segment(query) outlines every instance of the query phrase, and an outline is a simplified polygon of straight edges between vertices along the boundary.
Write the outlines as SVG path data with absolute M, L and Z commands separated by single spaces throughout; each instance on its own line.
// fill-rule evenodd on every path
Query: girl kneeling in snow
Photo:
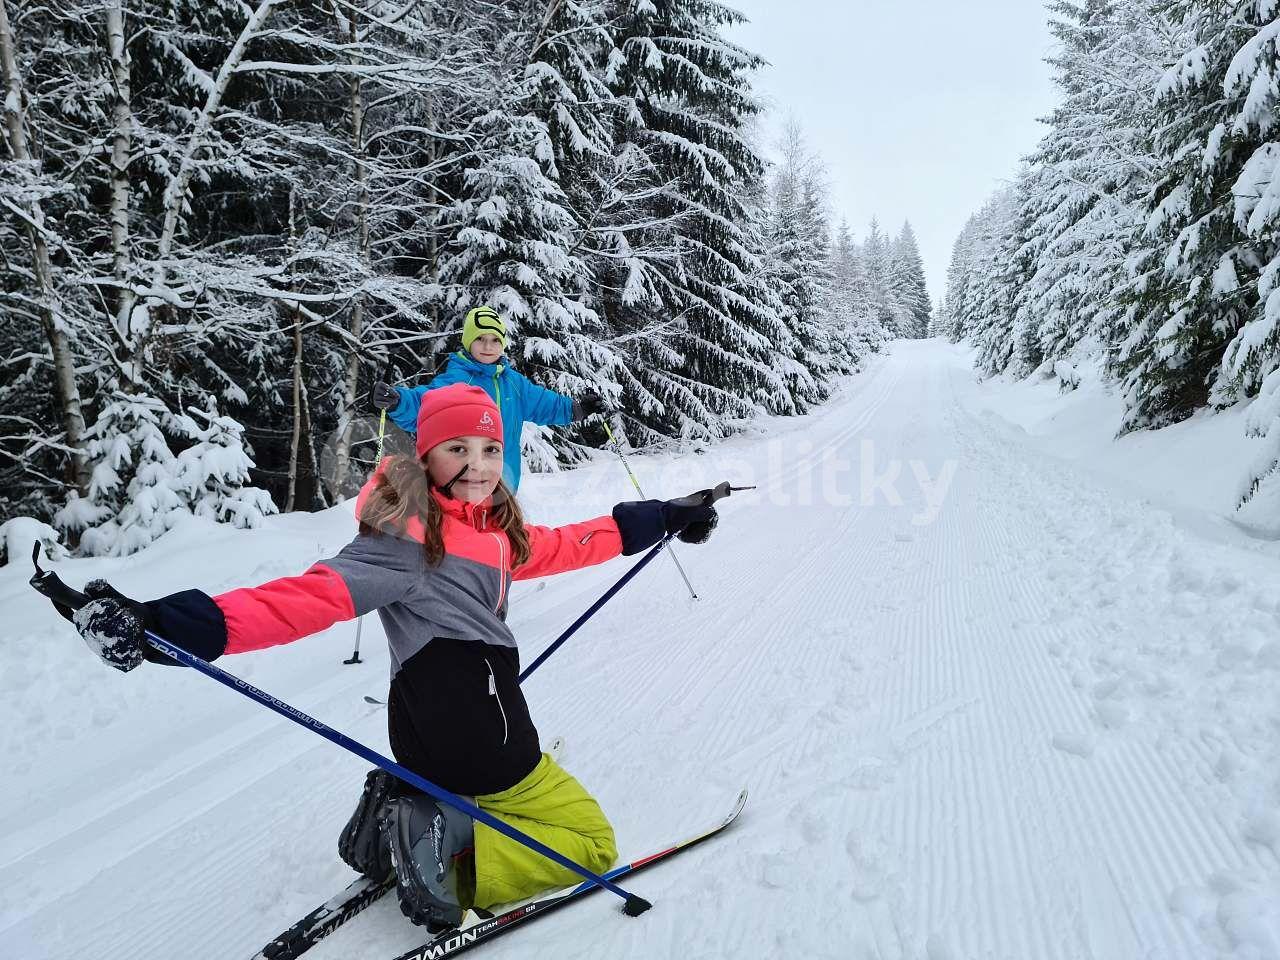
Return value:
M 143 641 L 147 628 L 205 659 L 287 643 L 377 609 L 390 645 L 389 739 L 396 761 L 452 792 L 474 797 L 478 806 L 596 873 L 607 870 L 617 856 L 612 828 L 594 799 L 541 748 L 518 681 L 519 657 L 515 638 L 505 622 L 510 582 L 573 570 L 646 549 L 672 531 L 691 542 L 705 541 L 715 523 L 715 508 L 678 501 L 620 502 L 608 516 L 555 528 L 525 525 L 518 505 L 502 484 L 502 422 L 495 404 L 482 389 L 458 384 L 426 393 L 417 419 L 417 461 L 398 457 L 383 462 L 358 499 L 359 535 L 335 557 L 312 566 L 306 573 L 212 597 L 190 590 L 144 604 L 124 598 L 101 580 L 87 586 L 92 601 L 74 615 L 77 628 L 95 652 L 117 669 L 132 670 L 144 659 L 171 662 Z M 340 853 L 356 870 L 378 879 L 395 870 L 401 908 L 413 921 L 438 929 L 460 924 L 465 907 L 491 907 L 576 881 L 578 875 L 378 770 L 368 774 L 362 799 L 340 839 Z

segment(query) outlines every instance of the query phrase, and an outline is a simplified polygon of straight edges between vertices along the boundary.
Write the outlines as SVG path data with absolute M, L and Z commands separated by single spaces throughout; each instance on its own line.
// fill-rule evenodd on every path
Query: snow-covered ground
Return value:
M 814 416 L 773 422 L 699 456 L 632 460 L 649 496 L 670 496 L 722 478 L 761 486 L 726 503 L 713 541 L 679 554 L 703 599 L 690 601 L 671 563 L 657 561 L 528 682 L 529 701 L 543 734 L 567 736 L 566 766 L 597 794 L 616 824 L 623 854 L 644 852 L 721 813 L 744 784 L 752 801 L 730 834 L 634 880 L 656 907 L 640 919 L 623 918 L 609 896 L 595 897 L 485 948 L 493 958 L 813 957 L 892 958 L 1280 958 L 1280 546 L 1230 522 L 1232 498 L 1211 484 L 1215 470 L 1233 479 L 1249 455 L 1228 415 L 1113 444 L 1115 399 L 1092 387 L 1062 399 L 1050 385 L 977 384 L 963 349 L 927 341 L 898 344 Z M 0 568 L 0 716 L 6 772 L 0 802 L 0 956 L 27 959 L 247 958 L 267 938 L 348 880 L 335 841 L 361 786 L 364 764 L 193 672 L 149 667 L 123 677 L 95 662 L 69 627 L 25 584 L 30 568 Z M 144 599 L 194 585 L 213 592 L 301 570 L 348 540 L 354 523 L 345 507 L 321 515 L 280 517 L 253 533 L 192 524 L 126 561 L 65 561 L 56 566 L 74 584 L 102 575 Z M 384 715 L 361 697 L 385 692 L 387 662 L 376 620 L 365 622 L 362 665 L 344 666 L 356 628 L 346 623 L 293 646 L 222 661 L 223 666 L 354 736 L 385 750 Z M 516 590 L 511 619 L 529 658 L 626 568 L 621 561 Z M 592 516 L 633 493 L 617 462 L 605 458 L 571 474 L 529 477 L 521 500 L 538 523 Z M 401 918 L 392 897 L 314 950 L 315 959 L 386 960 L 423 938 Z

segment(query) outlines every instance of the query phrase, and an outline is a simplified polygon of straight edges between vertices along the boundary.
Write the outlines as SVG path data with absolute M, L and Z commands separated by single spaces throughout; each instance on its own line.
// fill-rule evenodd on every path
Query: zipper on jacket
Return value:
M 499 579 L 499 586 L 498 597 L 494 612 L 496 613 L 500 611 L 505 597 L 506 565 L 505 546 L 502 537 L 496 533 L 490 533 L 494 538 L 497 543 L 499 551 L 499 563 L 498 567 Z
M 501 412 L 502 400 L 499 379 L 504 370 L 503 366 L 500 363 L 495 366 L 495 372 L 493 376 L 494 394 L 495 404 Z M 482 376 L 482 371 L 473 371 L 468 374 L 468 382 L 472 385 L 478 386 L 479 384 L 474 381 Z M 470 360 L 475 363 L 479 363 L 469 353 L 459 350 L 456 354 L 465 361 Z
M 503 746 L 507 744 L 509 735 L 508 722 L 502 702 L 496 687 L 496 677 L 488 657 L 484 657 L 489 672 L 488 691 L 491 696 L 493 696 L 497 704 L 503 723 L 504 734 L 503 739 Z

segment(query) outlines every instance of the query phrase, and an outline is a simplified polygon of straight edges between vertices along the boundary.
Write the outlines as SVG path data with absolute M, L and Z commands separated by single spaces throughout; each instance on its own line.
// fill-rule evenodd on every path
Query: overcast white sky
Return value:
M 873 214 L 894 235 L 908 218 L 919 238 L 931 296 L 938 300 L 955 235 L 1000 181 L 1011 179 L 1020 158 L 1033 148 L 1045 129 L 1036 120 L 1050 111 L 1057 99 L 1045 58 L 1052 41 L 1038 0 L 723 0 L 749 17 L 752 22 L 731 31 L 729 38 L 771 61 L 758 81 L 774 112 L 768 121 L 772 139 L 786 113 L 794 114 L 827 167 L 836 214 L 845 216 L 860 240 Z

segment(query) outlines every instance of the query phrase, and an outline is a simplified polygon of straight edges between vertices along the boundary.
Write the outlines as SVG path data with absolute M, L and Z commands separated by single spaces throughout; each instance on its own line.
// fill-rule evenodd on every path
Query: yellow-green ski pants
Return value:
M 476 804 L 491 815 L 524 832 L 593 872 L 602 873 L 612 866 L 617 856 L 613 830 L 598 804 L 575 779 L 544 753 L 535 769 L 515 786 L 498 793 L 476 796 Z M 474 905 L 483 908 L 524 899 L 547 889 L 572 885 L 581 879 L 578 875 L 478 821 L 474 828 L 474 857 L 476 880 Z

